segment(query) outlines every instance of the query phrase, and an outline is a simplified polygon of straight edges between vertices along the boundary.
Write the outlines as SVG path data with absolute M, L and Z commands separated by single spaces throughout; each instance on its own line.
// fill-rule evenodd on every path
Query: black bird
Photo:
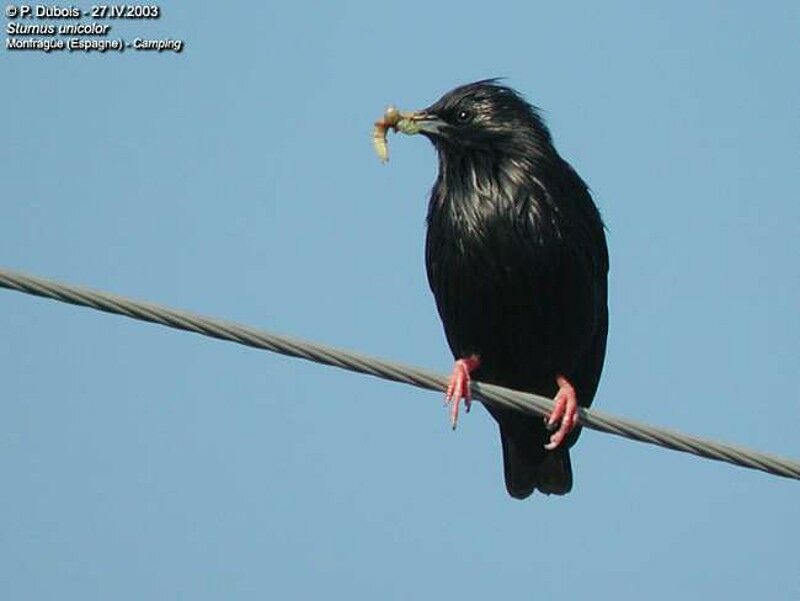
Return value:
M 461 398 L 469 410 L 471 378 L 555 398 L 556 406 L 547 420 L 491 405 L 486 407 L 500 425 L 507 491 L 513 497 L 523 499 L 537 489 L 546 494 L 565 494 L 572 489 L 572 476 L 569 449 L 578 439 L 577 406 L 589 407 L 595 395 L 604 361 L 608 326 L 607 293 L 608 255 L 602 219 L 583 180 L 558 153 L 539 112 L 512 89 L 489 79 L 455 88 L 423 111 L 402 114 L 407 117 L 405 133 L 420 133 L 429 138 L 438 153 L 439 172 L 431 193 L 427 216 L 426 263 L 428 278 L 449 345 L 456 359 L 447 394 L 454 428 Z

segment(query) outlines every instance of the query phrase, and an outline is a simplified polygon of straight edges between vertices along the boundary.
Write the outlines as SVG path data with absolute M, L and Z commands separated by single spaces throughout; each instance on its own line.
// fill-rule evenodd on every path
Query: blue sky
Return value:
M 389 102 L 404 108 L 424 107 L 455 84 L 500 75 L 544 110 L 558 147 L 590 184 L 607 224 L 611 258 L 609 351 L 596 406 L 612 413 L 799 458 L 800 218 L 797 165 L 800 158 L 800 9 L 796 2 L 680 2 L 646 8 L 643 3 L 377 4 L 364 2 L 230 4 L 161 2 L 163 17 L 155 22 L 113 22 L 114 32 L 127 37 L 181 37 L 184 53 L 103 55 L 1 53 L 3 143 L 0 147 L 0 265 L 182 308 L 439 370 L 452 364 L 423 272 L 424 205 L 437 168 L 432 148 L 421 138 L 392 137 L 390 166 L 381 166 L 370 146 L 370 125 Z M 799 597 L 797 483 L 586 431 L 572 455 L 577 485 L 568 497 L 513 501 L 504 492 L 497 427 L 480 407 L 452 433 L 439 395 L 24 295 L 0 290 L 0 475 L 0 596 L 6 599 L 484 598 L 488 597 L 789 599 Z

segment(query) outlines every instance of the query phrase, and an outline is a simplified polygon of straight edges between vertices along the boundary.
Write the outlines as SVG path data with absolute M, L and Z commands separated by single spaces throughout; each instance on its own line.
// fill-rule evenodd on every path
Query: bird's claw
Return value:
M 559 389 L 554 400 L 554 407 L 549 417 L 546 421 L 546 429 L 552 433 L 549 441 L 544 447 L 548 450 L 554 450 L 560 445 L 577 424 L 578 418 L 578 409 L 577 396 L 574 388 L 564 376 L 559 375 L 556 379 Z
M 455 430 L 458 422 L 459 408 L 460 401 L 463 399 L 466 413 L 469 413 L 471 406 L 471 390 L 470 386 L 471 382 L 470 372 L 477 368 L 479 361 L 475 355 L 465 359 L 460 359 L 456 361 L 451 375 L 445 397 L 445 402 L 450 405 L 450 418 L 452 430 Z

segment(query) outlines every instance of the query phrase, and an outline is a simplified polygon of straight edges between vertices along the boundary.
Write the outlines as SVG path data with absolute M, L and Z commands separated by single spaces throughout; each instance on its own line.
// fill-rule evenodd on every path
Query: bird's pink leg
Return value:
M 456 361 L 451 375 L 446 393 L 446 402 L 451 404 L 451 425 L 454 430 L 457 424 L 459 409 L 459 403 L 463 398 L 467 413 L 471 409 L 470 373 L 480 366 L 480 358 L 476 355 L 472 355 L 468 357 L 460 359 Z
M 559 389 L 554 399 L 554 407 L 547 421 L 547 427 L 551 429 L 560 419 L 560 424 L 557 430 L 551 434 L 549 443 L 545 445 L 545 449 L 552 450 L 558 447 L 569 433 L 573 430 L 578 420 L 578 409 L 577 396 L 574 388 L 568 380 L 562 375 L 558 375 L 556 379 Z

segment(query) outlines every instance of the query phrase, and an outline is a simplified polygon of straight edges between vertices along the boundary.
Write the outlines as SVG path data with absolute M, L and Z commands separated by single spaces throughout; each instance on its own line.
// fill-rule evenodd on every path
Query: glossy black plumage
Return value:
M 427 217 L 426 262 L 428 278 L 450 347 L 456 359 L 478 354 L 482 363 L 473 375 L 479 380 L 552 397 L 557 389 L 556 376 L 562 374 L 572 382 L 581 406 L 589 406 L 597 388 L 604 359 L 608 324 L 607 297 L 608 256 L 602 220 L 585 183 L 555 149 L 549 132 L 537 111 L 511 89 L 489 80 L 458 87 L 421 113 L 446 123 L 434 131 L 423 131 L 438 151 L 439 173 L 431 194 Z M 536 489 L 546 493 L 565 494 L 573 487 L 568 448 L 578 439 L 578 427 L 556 451 L 543 449 L 549 436 L 542 419 L 494 407 L 487 407 L 501 428 L 507 490 L 513 497 L 526 498 Z

